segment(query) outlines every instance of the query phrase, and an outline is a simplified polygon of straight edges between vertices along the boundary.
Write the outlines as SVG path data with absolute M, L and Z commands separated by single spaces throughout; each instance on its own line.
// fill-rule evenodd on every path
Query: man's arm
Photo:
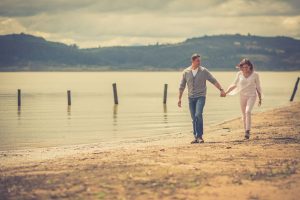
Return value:
M 226 94 L 221 85 L 211 73 L 207 70 L 207 80 L 213 84 L 218 90 L 219 88 L 220 94 L 221 97 L 225 97 L 226 95 Z
M 186 79 L 184 74 L 183 72 L 182 77 L 179 88 L 179 94 L 178 107 L 181 107 L 181 101 L 184 90 L 186 86 Z
M 183 93 L 183 90 L 179 90 L 179 94 L 178 107 L 181 107 L 181 101 Z
M 216 88 L 220 90 L 220 95 L 221 97 L 225 97 L 226 95 L 225 91 L 224 90 L 218 81 L 216 81 L 214 85 L 215 85 Z

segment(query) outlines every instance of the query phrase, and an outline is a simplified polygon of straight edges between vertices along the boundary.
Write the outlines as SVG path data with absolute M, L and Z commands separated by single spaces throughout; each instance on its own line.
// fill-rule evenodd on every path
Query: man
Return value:
M 203 109 L 205 104 L 207 87 L 206 86 L 206 80 L 207 80 L 217 87 L 220 91 L 220 96 L 225 97 L 226 95 L 222 87 L 215 78 L 205 67 L 201 66 L 201 57 L 197 54 L 193 54 L 191 58 L 191 66 L 187 67 L 183 72 L 181 81 L 179 89 L 179 97 L 178 106 L 181 107 L 181 101 L 183 92 L 187 84 L 188 87 L 188 93 L 189 107 L 191 116 L 193 123 L 193 132 L 195 139 L 191 142 L 192 144 L 197 143 L 203 143 L 204 141 L 202 136 L 203 134 L 203 115 L 202 117 Z

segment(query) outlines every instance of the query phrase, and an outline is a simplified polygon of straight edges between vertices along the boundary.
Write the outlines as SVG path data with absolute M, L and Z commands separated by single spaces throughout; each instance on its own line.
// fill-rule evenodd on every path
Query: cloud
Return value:
M 13 17 L 21 17 L 32 16 L 37 15 L 43 13 L 53 14 L 61 12 L 70 11 L 78 9 L 83 8 L 86 6 L 89 6 L 94 2 L 96 1 L 92 0 L 87 0 L 83 1 L 75 0 L 50 0 L 52 1 L 46 0 L 1 0 L 0 3 L 0 16 Z
M 0 16 L 14 17 L 21 16 L 32 16 L 44 13 L 53 14 L 62 12 L 75 11 L 103 13 L 136 13 L 147 12 L 156 13 L 181 14 L 188 13 L 192 14 L 201 12 L 206 14 L 227 16 L 230 15 L 238 16 L 243 15 L 298 15 L 300 4 L 298 0 L 289 0 L 285 1 L 279 0 L 205 0 L 201 1 L 191 0 L 153 0 L 149 1 L 145 0 L 86 0 L 85 1 L 79 0 L 25 0 L 0 0 Z
M 136 12 L 153 11 L 162 9 L 172 0 L 166 0 L 162 1 L 158 0 L 145 1 L 141 0 L 87 0 L 84 1 L 80 0 L 27 0 L 1 0 L 0 5 L 0 15 L 9 17 L 20 16 L 32 16 L 37 15 L 43 13 L 56 13 L 70 11 L 76 11 L 80 10 L 84 11 L 105 13 L 110 12 Z
M 204 35 L 231 33 L 235 33 L 265 35 L 285 35 L 295 37 L 299 37 L 300 27 L 299 1 L 293 0 L 286 1 L 276 0 L 205 0 L 201 1 L 189 0 L 154 0 L 150 1 L 136 0 L 88 0 L 84 1 L 74 0 L 54 0 L 50 1 L 42 0 L 0 0 L 0 34 L 6 34 L 16 32 L 24 32 L 34 34 L 45 37 L 46 39 L 69 43 L 76 43 L 81 47 L 120 45 L 152 44 L 157 42 L 164 43 L 180 42 L 186 38 Z
M 26 28 L 17 20 L 12 18 L 0 18 L 0 34 L 4 34 L 14 32 L 26 32 Z

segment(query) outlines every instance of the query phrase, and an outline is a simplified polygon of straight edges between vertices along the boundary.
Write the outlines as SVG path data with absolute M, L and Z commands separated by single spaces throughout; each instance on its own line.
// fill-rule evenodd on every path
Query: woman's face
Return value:
M 250 66 L 247 64 L 245 64 L 240 67 L 240 68 L 243 73 L 247 73 L 251 72 Z

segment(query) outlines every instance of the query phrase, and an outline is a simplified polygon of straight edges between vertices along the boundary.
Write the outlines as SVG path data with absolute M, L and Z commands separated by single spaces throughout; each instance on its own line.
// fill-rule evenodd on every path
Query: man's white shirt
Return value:
M 195 77 L 196 73 L 197 74 L 199 67 L 195 68 L 197 69 L 192 69 L 193 76 Z

